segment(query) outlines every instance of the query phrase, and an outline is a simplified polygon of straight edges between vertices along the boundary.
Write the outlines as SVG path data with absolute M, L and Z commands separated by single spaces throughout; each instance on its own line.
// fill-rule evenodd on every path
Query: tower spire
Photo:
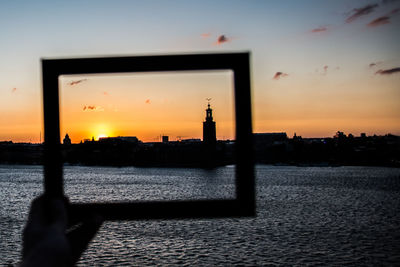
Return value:
M 205 99 L 209 102 L 208 103 L 206 111 L 206 117 L 204 122 L 203 123 L 203 142 L 208 145 L 215 145 L 216 141 L 216 124 L 214 120 L 213 122 L 212 112 L 211 105 L 210 107 L 210 102 L 211 98 L 207 98 Z
M 208 108 L 210 108 L 210 102 L 212 98 L 206 98 L 206 99 L 208 102 Z
M 212 110 L 210 106 L 210 102 L 211 98 L 206 98 L 207 102 L 208 100 L 208 106 L 207 104 L 208 108 L 206 110 L 206 116 L 205 120 L 207 121 L 211 121 L 212 123 L 213 119 L 212 114 Z

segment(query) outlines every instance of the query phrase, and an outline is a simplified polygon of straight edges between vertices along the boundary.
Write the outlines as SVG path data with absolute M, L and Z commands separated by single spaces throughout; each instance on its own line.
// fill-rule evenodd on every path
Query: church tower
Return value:
M 206 110 L 206 117 L 204 122 L 203 123 L 203 140 L 204 144 L 209 145 L 215 145 L 216 143 L 216 123 L 217 122 L 213 121 L 212 113 L 212 109 L 210 107 L 210 103 L 208 102 L 208 107 Z M 209 101 L 211 99 L 206 99 Z
M 68 132 L 65 136 L 65 138 L 63 140 L 63 144 L 66 145 L 71 145 L 71 140 L 68 134 Z

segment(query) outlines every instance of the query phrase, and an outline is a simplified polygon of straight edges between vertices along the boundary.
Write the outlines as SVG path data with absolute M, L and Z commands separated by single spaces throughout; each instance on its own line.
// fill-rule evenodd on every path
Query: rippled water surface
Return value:
M 373 167 L 323 167 L 257 166 L 257 218 L 233 219 L 154 221 L 110 222 L 105 223 L 81 260 L 78 266 L 220 266 L 243 265 L 255 266 L 276 265 L 314 265 L 391 266 L 400 264 L 400 186 L 400 169 Z M 148 199 L 174 200 L 179 199 L 230 198 L 234 195 L 232 176 L 235 168 L 225 167 L 213 170 L 188 169 L 67 167 L 65 171 L 66 191 L 71 200 L 90 202 L 101 200 L 106 201 Z M 42 168 L 30 166 L 0 166 L 0 266 L 18 262 L 21 249 L 20 244 L 22 228 L 27 215 L 30 200 L 42 191 Z

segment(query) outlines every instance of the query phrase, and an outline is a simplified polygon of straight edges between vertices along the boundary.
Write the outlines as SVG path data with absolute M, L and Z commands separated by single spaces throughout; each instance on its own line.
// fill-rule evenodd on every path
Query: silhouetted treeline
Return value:
M 400 137 L 390 134 L 383 136 L 365 136 L 355 137 L 350 134 L 347 136 L 342 132 L 338 131 L 334 137 L 330 138 L 302 138 L 296 135 L 291 139 L 287 138 L 285 133 L 275 134 L 255 134 L 255 148 L 256 162 L 260 163 L 275 164 L 306 165 L 331 165 L 329 166 L 344 165 L 379 166 L 389 166 L 400 167 Z

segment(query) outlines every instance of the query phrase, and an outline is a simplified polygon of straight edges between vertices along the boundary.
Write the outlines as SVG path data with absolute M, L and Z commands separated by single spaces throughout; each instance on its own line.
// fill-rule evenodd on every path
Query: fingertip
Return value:
M 96 235 L 104 220 L 102 216 L 98 214 L 92 214 L 83 220 L 81 224 L 67 234 L 67 237 L 70 243 L 71 248 L 72 252 L 72 259 L 74 263 L 77 262 L 82 254 L 88 246 L 91 241 Z

